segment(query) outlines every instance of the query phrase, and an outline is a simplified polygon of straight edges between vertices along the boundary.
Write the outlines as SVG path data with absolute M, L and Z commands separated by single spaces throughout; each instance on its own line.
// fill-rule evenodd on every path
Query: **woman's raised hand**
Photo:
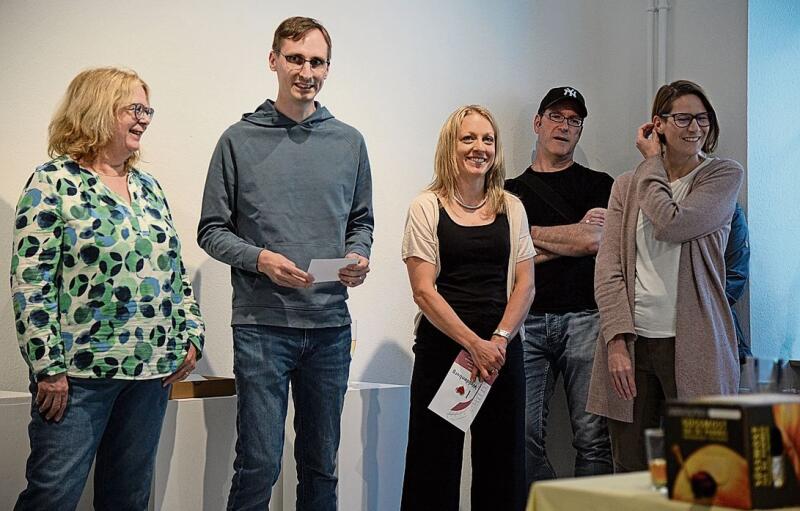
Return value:
M 637 131 L 636 142 L 636 146 L 645 158 L 661 155 L 661 144 L 657 134 L 654 132 L 654 125 L 651 121 L 640 126 Z

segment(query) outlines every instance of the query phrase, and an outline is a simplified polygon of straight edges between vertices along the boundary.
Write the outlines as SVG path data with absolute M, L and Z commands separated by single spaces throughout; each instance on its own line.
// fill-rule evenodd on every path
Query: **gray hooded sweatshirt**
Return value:
M 297 289 L 279 286 L 257 270 L 257 259 L 262 248 L 279 253 L 295 263 L 298 268 L 306 271 L 312 258 L 336 258 L 354 252 L 369 258 L 372 243 L 373 221 L 370 166 L 364 139 L 358 131 L 334 118 L 326 108 L 316 103 L 316 112 L 298 124 L 276 110 L 272 101 L 267 100 L 253 113 L 246 114 L 223 133 L 212 156 L 206 181 L 198 230 L 198 244 L 212 257 L 231 266 L 233 293 L 232 325 L 254 324 L 302 328 L 342 326 L 351 323 L 346 304 L 347 290 L 340 282 L 314 284 L 310 289 Z

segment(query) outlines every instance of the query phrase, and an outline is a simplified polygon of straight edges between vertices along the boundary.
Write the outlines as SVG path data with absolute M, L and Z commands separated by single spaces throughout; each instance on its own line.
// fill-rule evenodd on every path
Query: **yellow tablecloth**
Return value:
M 538 482 L 532 486 L 526 511 L 662 511 L 728 511 L 732 508 L 713 506 L 705 506 L 669 500 L 666 496 L 650 489 L 649 472 L 637 472 L 628 474 L 610 475 Z M 800 511 L 800 507 L 782 508 L 782 509 Z

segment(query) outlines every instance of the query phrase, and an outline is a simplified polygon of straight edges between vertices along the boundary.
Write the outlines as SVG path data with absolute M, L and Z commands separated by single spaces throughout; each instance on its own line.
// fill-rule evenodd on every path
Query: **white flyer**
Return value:
M 338 281 L 339 277 L 338 274 L 339 270 L 351 264 L 355 264 L 359 261 L 355 258 L 336 258 L 332 259 L 312 259 L 309 264 L 308 273 L 314 277 L 314 283 Z
M 439 389 L 428 407 L 432 411 L 465 432 L 467 431 L 481 407 L 496 378 L 496 374 L 485 380 L 476 377 L 475 381 L 469 381 L 473 365 L 472 359 L 466 351 L 462 350 L 457 357 L 444 379 Z

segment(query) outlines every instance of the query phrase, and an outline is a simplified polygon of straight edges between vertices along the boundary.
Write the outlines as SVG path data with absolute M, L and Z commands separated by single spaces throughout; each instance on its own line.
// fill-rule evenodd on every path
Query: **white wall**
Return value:
M 748 13 L 746 0 L 670 0 L 674 7 L 670 12 L 671 39 L 668 43 L 667 77 L 669 81 L 683 78 L 693 80 L 703 86 L 713 103 L 721 126 L 719 143 L 716 152 L 718 156 L 736 160 L 746 167 L 747 159 L 747 31 Z M 740 194 L 740 201 L 746 205 L 745 185 Z

